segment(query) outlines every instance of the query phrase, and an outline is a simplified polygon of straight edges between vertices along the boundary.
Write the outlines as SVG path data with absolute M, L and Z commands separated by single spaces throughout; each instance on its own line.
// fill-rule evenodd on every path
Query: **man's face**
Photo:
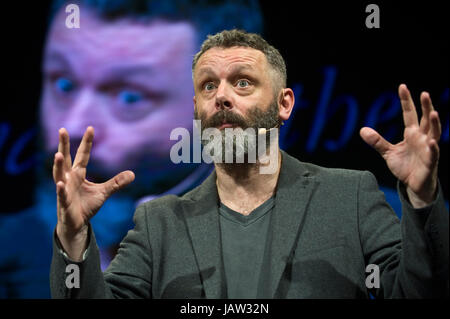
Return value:
M 194 70 L 195 110 L 195 117 L 202 120 L 202 128 L 215 127 L 222 130 L 228 127 L 240 127 L 244 129 L 248 127 L 268 129 L 280 125 L 276 93 L 273 88 L 273 78 L 272 71 L 265 56 L 261 51 L 251 48 L 243 47 L 221 48 L 215 47 L 205 52 L 200 58 Z
M 96 132 L 90 159 L 91 173 L 109 177 L 125 169 L 134 169 L 145 162 L 149 170 L 161 172 L 168 167 L 170 149 L 174 142 L 169 139 L 172 129 L 177 127 L 192 128 L 192 95 L 191 60 L 195 50 L 195 35 L 193 27 L 189 23 L 157 20 L 145 23 L 130 19 L 105 21 L 85 7 L 80 6 L 81 26 L 78 30 L 65 28 L 66 13 L 62 9 L 55 17 L 48 36 L 44 57 L 44 80 L 41 104 L 41 123 L 43 127 L 46 151 L 53 153 L 57 150 L 59 128 L 64 127 L 69 131 L 73 152 L 88 125 L 92 125 Z

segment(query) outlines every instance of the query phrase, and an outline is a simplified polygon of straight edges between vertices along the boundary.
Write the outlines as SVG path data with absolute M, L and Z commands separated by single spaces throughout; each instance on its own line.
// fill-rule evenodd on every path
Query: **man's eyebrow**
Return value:
M 136 64 L 128 63 L 121 65 L 115 65 L 105 70 L 101 77 L 105 79 L 120 78 L 130 77 L 142 74 L 148 76 L 154 73 L 156 67 L 146 64 Z M 65 56 L 65 55 L 57 51 L 52 51 L 45 55 L 44 60 L 44 66 L 55 65 L 55 64 L 60 67 L 70 68 L 70 63 Z
M 123 65 L 116 65 L 105 71 L 105 73 L 103 77 L 121 77 L 134 76 L 142 74 L 148 76 L 154 73 L 155 69 L 153 66 L 146 64 L 125 64 Z
M 203 74 L 210 75 L 215 75 L 215 74 L 214 70 L 210 67 L 203 67 L 201 68 L 200 68 L 197 74 L 198 76 L 202 76 Z

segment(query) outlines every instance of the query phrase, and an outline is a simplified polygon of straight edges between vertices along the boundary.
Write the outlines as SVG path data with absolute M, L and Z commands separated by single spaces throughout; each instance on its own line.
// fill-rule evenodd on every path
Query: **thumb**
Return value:
M 114 193 L 125 187 L 135 180 L 135 175 L 132 171 L 128 170 L 120 173 L 115 176 L 106 182 L 102 184 L 104 186 L 106 197 L 110 196 Z
M 360 131 L 360 135 L 363 140 L 372 147 L 376 150 L 383 156 L 386 151 L 391 147 L 391 144 L 387 141 L 377 132 L 373 129 L 368 127 L 363 127 Z

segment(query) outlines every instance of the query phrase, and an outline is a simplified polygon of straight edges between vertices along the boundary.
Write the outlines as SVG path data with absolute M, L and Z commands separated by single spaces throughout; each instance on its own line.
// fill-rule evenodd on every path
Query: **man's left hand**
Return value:
M 396 178 L 405 185 L 410 202 L 416 208 L 421 208 L 431 203 L 435 198 L 438 185 L 438 173 L 439 148 L 438 144 L 441 134 L 441 124 L 439 118 L 438 112 L 434 110 L 429 93 L 423 91 L 420 97 L 422 110 L 422 117 L 419 123 L 415 106 L 410 93 L 405 84 L 401 84 L 398 91 L 401 103 L 405 127 L 403 141 L 393 145 L 386 140 L 376 131 L 368 127 L 364 127 L 360 130 L 360 134 L 363 140 L 378 151 L 385 160 L 389 168 Z

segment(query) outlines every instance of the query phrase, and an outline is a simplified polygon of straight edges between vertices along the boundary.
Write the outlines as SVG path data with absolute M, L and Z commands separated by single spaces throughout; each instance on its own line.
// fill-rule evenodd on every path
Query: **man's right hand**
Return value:
M 135 177 L 133 172 L 129 171 L 122 172 L 104 183 L 93 183 L 86 180 L 86 168 L 89 160 L 94 134 L 94 130 L 91 126 L 86 129 L 80 145 L 77 151 L 73 164 L 70 153 L 70 145 L 69 136 L 67 130 L 62 127 L 59 131 L 59 141 L 58 152 L 54 155 L 53 176 L 56 185 L 57 199 L 57 224 L 56 229 L 57 235 L 65 251 L 71 260 L 76 261 L 81 261 L 83 252 L 86 248 L 88 232 L 88 222 L 97 212 L 110 195 L 131 183 Z

